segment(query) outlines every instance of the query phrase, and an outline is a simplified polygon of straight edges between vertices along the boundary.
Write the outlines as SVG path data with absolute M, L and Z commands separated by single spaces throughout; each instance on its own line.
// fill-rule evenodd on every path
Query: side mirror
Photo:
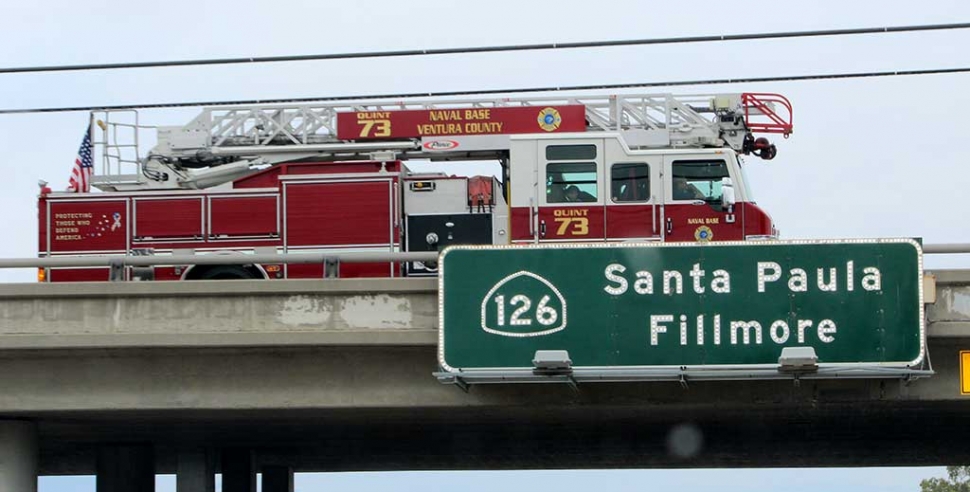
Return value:
M 735 192 L 731 178 L 727 177 L 721 179 L 722 191 L 722 209 L 728 211 L 729 213 L 733 213 L 733 208 L 736 202 Z

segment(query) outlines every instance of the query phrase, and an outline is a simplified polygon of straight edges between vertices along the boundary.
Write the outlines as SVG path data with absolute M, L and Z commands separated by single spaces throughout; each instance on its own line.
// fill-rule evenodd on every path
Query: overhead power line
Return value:
M 210 106 L 236 106 L 266 104 L 290 104 L 324 102 L 338 102 L 380 100 L 398 100 L 419 98 L 532 93 L 626 89 L 641 88 L 778 82 L 787 82 L 869 78 L 901 76 L 930 75 L 970 73 L 970 67 L 949 68 L 824 74 L 690 80 L 612 84 L 605 84 L 474 90 L 388 94 L 352 95 L 328 97 L 201 101 L 174 103 L 133 104 L 121 105 L 58 107 L 14 109 L 0 109 L 0 115 L 15 114 L 48 113 L 85 111 L 172 108 Z
M 942 24 L 881 27 L 823 30 L 697 36 L 560 43 L 549 43 L 493 46 L 403 50 L 323 54 L 179 60 L 93 64 L 0 68 L 0 74 L 127 69 L 258 63 L 313 61 L 324 60 L 420 56 L 546 50 L 614 47 L 625 46 L 675 44 L 815 37 L 897 33 L 965 29 L 970 28 L 970 23 Z

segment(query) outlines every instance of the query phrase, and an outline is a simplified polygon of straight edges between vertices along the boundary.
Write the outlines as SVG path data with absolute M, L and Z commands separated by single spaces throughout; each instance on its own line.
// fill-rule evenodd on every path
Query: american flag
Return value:
M 93 172 L 93 166 L 92 145 L 90 135 L 91 129 L 90 125 L 85 133 L 74 164 L 69 182 L 68 191 L 80 193 L 86 193 L 90 192 L 91 184 L 91 179 Z

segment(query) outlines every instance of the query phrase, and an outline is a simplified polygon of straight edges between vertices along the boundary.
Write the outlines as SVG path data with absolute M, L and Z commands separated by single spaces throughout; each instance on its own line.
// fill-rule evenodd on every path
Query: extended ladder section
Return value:
M 206 108 L 185 127 L 157 127 L 157 144 L 137 166 L 124 175 L 121 162 L 110 163 L 107 157 L 93 184 L 105 190 L 160 188 L 203 188 L 223 183 L 247 173 L 256 166 L 313 157 L 331 159 L 366 158 L 380 160 L 415 157 L 435 159 L 485 158 L 500 156 L 508 150 L 508 135 L 513 133 L 578 132 L 617 132 L 631 148 L 729 147 L 745 154 L 757 148 L 750 132 L 791 134 L 792 130 L 792 110 L 789 101 L 780 95 L 747 93 L 677 96 L 672 94 L 446 100 L 368 101 Z M 452 148 L 443 137 L 471 139 L 475 144 Z M 104 151 L 126 144 L 111 141 L 118 133 L 107 129 Z M 465 115 L 477 121 L 465 127 L 457 123 Z

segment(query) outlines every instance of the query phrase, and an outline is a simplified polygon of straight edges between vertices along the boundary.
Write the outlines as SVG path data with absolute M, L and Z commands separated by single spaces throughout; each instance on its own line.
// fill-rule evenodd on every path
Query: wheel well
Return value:
M 268 278 L 264 271 L 260 267 L 251 264 L 245 265 L 199 265 L 191 266 L 182 276 L 182 280 L 225 279 L 266 279 Z

